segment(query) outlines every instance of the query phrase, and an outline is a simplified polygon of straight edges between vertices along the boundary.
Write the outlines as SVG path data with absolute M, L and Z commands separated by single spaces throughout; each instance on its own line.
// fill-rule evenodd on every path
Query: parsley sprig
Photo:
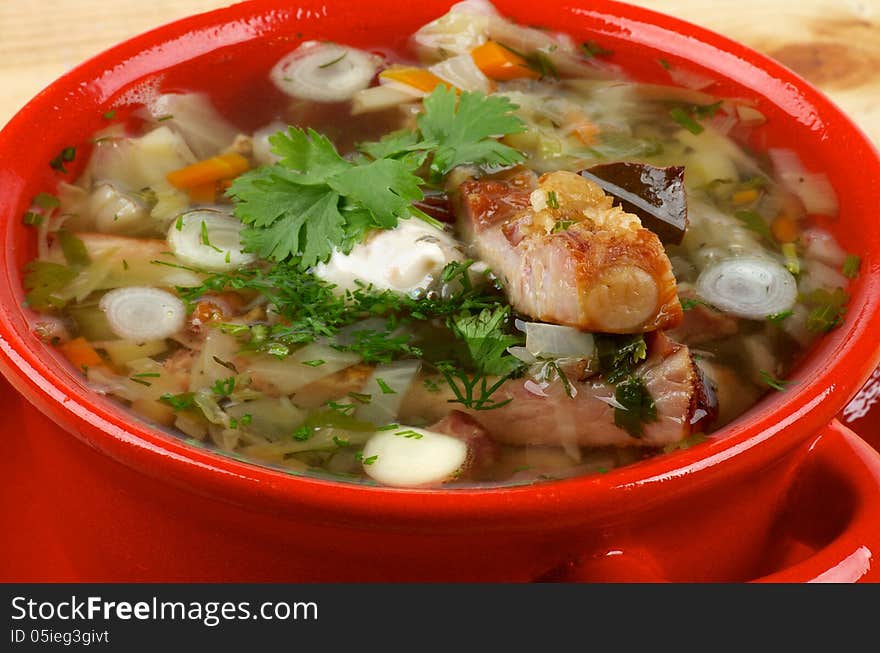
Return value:
M 525 159 L 520 152 L 500 142 L 497 137 L 526 131 L 526 124 L 512 112 L 519 107 L 503 96 L 486 96 L 478 92 L 458 94 L 440 84 L 424 101 L 424 111 L 417 119 L 418 129 L 414 131 L 403 130 L 389 134 L 377 142 L 359 144 L 359 150 L 377 159 L 384 157 L 409 161 L 418 165 L 430 158 L 430 182 L 437 183 L 457 165 L 470 164 L 489 166 L 506 166 L 521 163 Z
M 355 163 L 342 158 L 328 138 L 314 131 L 290 127 L 286 133 L 282 132 L 270 137 L 274 152 L 282 158 L 278 164 L 256 169 L 237 178 L 228 191 L 235 201 L 235 213 L 246 226 L 242 234 L 244 247 L 261 258 L 279 261 L 296 258 L 301 269 L 306 269 L 328 258 L 335 246 L 347 252 L 371 228 L 393 228 L 399 219 L 413 216 L 410 203 L 422 198 L 421 179 L 415 175 L 413 161 L 406 159 L 385 159 Z
M 236 179 L 228 191 L 235 204 L 235 214 L 246 226 L 241 235 L 245 248 L 262 258 L 280 262 L 294 259 L 302 271 L 329 258 L 334 248 L 347 252 L 373 228 L 393 229 L 400 219 L 415 217 L 433 220 L 411 204 L 424 198 L 421 187 L 427 182 L 416 174 L 428 159 L 430 183 L 437 183 L 457 165 L 507 166 L 523 161 L 523 154 L 499 141 L 497 137 L 526 130 L 524 122 L 512 113 L 517 107 L 505 97 L 466 92 L 457 94 L 441 85 L 424 99 L 424 112 L 417 118 L 418 130 L 394 132 L 377 142 L 359 144 L 360 155 L 344 159 L 329 139 L 315 131 L 292 127 L 269 138 L 273 150 L 280 162 L 247 172 Z

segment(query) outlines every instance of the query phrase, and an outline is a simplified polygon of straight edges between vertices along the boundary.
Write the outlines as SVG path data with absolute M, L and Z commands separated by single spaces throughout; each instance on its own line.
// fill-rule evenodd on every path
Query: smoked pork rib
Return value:
M 636 333 L 672 328 L 683 319 L 670 262 L 656 234 L 642 227 L 638 217 L 613 206 L 613 200 L 598 185 L 574 173 L 561 171 L 546 174 L 530 185 L 527 176 L 503 180 L 486 179 L 465 181 L 458 188 L 459 228 L 479 259 L 487 264 L 500 280 L 511 304 L 518 312 L 546 322 L 572 326 L 587 331 L 613 333 Z

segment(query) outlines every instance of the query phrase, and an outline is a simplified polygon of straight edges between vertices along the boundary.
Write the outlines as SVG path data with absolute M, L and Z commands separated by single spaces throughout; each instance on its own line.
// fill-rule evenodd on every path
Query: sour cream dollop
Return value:
M 354 246 L 347 255 L 335 249 L 329 261 L 316 265 L 314 272 L 318 277 L 337 286 L 339 292 L 356 289 L 356 281 L 371 285 L 378 290 L 390 290 L 411 295 L 419 294 L 438 284 L 440 273 L 449 262 L 466 260 L 461 246 L 450 234 L 417 219 L 408 219 L 399 221 L 398 226 L 390 230 L 376 230 L 365 241 Z

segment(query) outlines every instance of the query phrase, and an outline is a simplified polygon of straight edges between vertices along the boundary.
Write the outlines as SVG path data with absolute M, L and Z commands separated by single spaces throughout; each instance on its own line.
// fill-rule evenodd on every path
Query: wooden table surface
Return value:
M 735 39 L 775 57 L 807 78 L 835 100 L 875 141 L 880 144 L 880 0 L 630 0 L 637 4 L 687 19 Z M 0 127 L 33 95 L 69 68 L 125 38 L 183 16 L 232 4 L 231 0 L 152 0 L 136 3 L 113 0 L 1 0 L 0 13 Z

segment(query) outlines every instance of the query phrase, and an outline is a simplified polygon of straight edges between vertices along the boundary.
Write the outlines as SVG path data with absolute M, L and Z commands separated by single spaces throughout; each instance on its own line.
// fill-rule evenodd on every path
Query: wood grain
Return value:
M 723 34 L 777 58 L 823 90 L 857 122 L 875 141 L 880 144 L 880 0 L 629 0 L 635 4 L 683 18 Z M 232 4 L 229 0 L 149 0 L 140 4 L 113 0 L 1 0 L 0 5 L 0 125 L 4 124 L 30 97 L 74 65 L 124 39 L 180 17 Z

